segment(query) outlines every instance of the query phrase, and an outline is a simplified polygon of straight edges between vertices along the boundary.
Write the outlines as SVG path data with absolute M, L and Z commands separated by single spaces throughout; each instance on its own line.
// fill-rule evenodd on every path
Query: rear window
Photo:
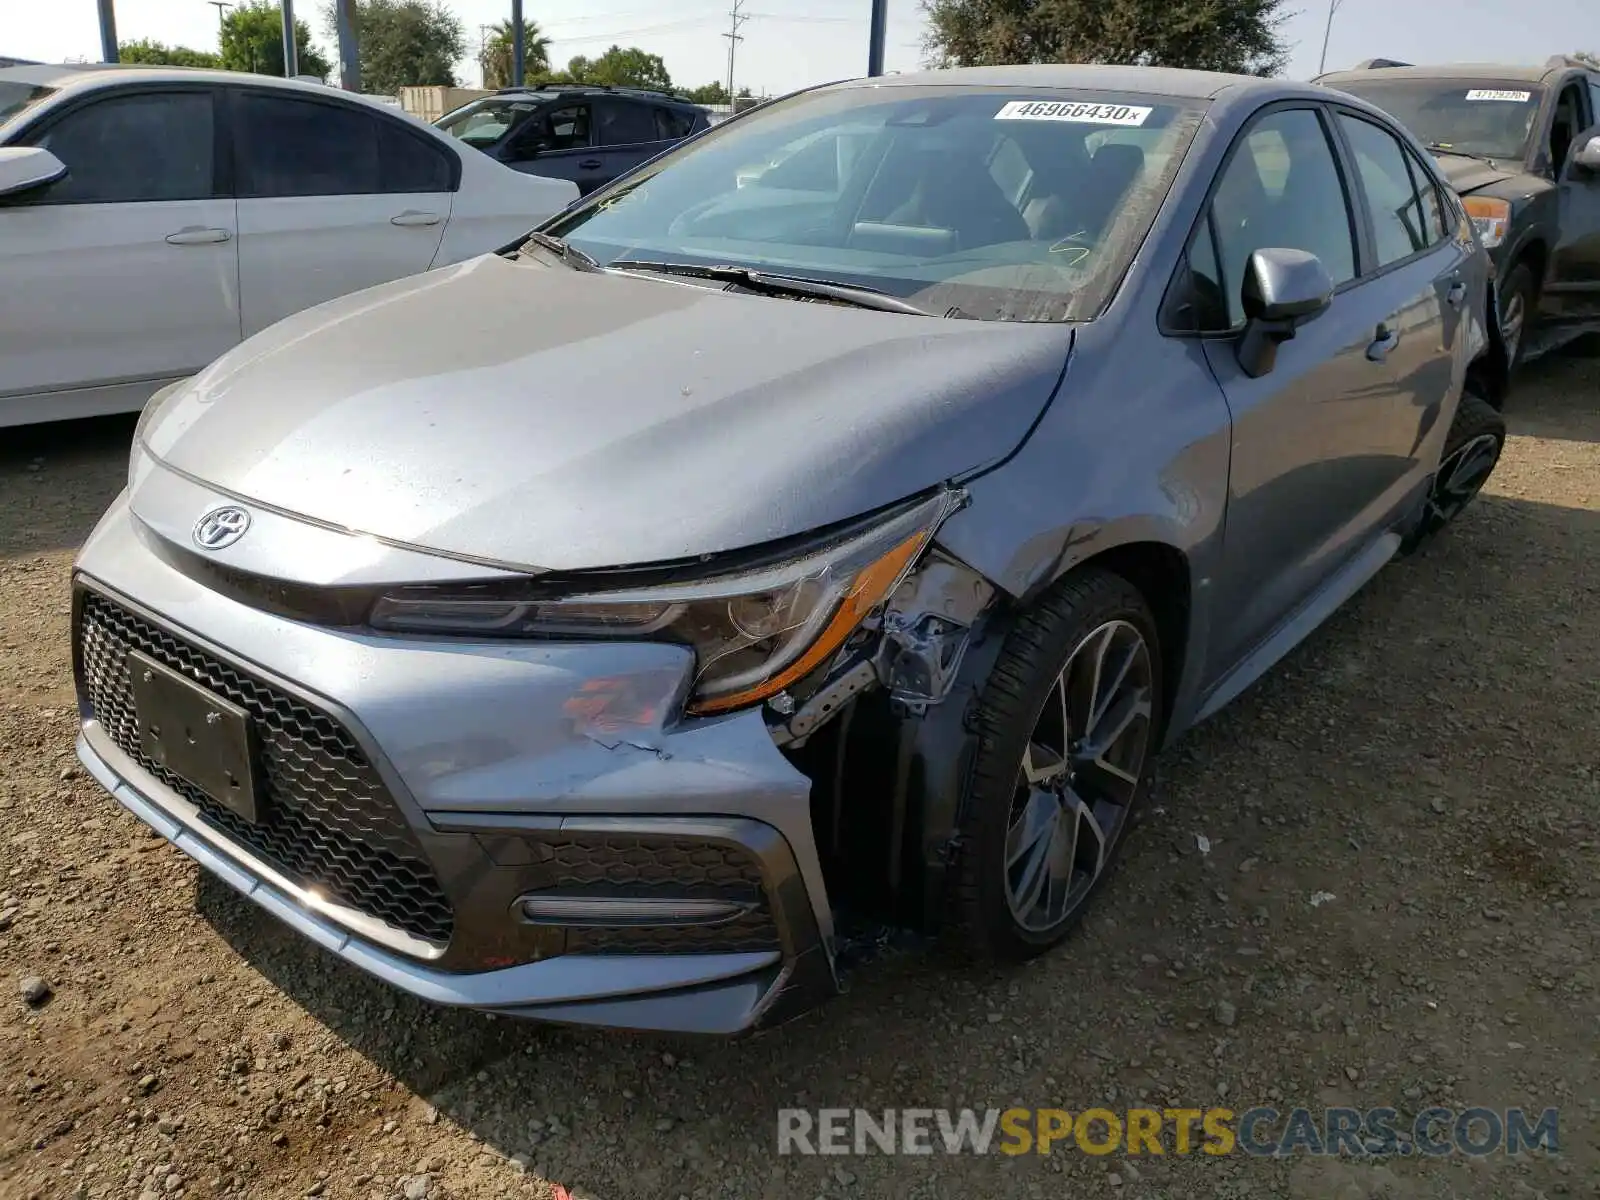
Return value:
M 1527 82 L 1486 80 L 1376 80 L 1369 82 L 1360 79 L 1337 82 L 1334 87 L 1365 100 L 1388 112 L 1432 151 L 1511 160 L 1523 159 L 1543 94 L 1542 87 Z
M 0 125 L 54 94 L 57 89 L 45 86 L 9 81 L 0 81 Z

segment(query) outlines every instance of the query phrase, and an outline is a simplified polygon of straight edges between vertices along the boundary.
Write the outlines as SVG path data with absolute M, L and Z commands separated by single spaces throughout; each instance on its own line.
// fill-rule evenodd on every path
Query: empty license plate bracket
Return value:
M 142 749 L 149 758 L 201 790 L 213 800 L 252 824 L 259 821 L 255 736 L 250 716 L 244 708 L 139 651 L 129 651 L 128 666 Z

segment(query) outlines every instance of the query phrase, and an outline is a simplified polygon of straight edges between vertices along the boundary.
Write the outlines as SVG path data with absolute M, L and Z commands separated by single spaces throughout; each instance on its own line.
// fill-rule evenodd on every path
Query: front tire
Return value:
M 1162 727 L 1162 661 L 1154 617 L 1139 591 L 1117 574 L 1091 567 L 1067 577 L 1016 622 L 984 686 L 978 713 L 978 747 L 963 806 L 948 932 L 959 949 L 982 960 L 1018 961 L 1036 956 L 1064 940 L 1106 878 L 1146 785 L 1146 773 Z
M 1538 301 L 1537 281 L 1528 262 L 1518 262 L 1508 274 L 1500 290 L 1499 301 L 1501 331 L 1508 371 L 1514 371 L 1520 366 L 1524 356 Z

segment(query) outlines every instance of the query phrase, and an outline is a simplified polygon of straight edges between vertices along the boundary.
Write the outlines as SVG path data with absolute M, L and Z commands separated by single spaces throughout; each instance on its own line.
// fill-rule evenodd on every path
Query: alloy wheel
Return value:
M 1501 450 L 1501 439 L 1493 434 L 1483 433 L 1469 439 L 1449 454 L 1441 464 L 1434 483 L 1432 504 L 1436 518 L 1441 521 L 1449 521 L 1459 514 L 1477 494 L 1494 469 Z
M 1150 648 L 1135 624 L 1115 619 L 1097 627 L 1078 643 L 1052 686 L 1034 726 L 1020 765 L 1009 817 L 1005 851 L 1006 898 L 1013 917 L 1028 933 L 1044 933 L 1060 925 L 1080 906 L 1107 863 L 1111 849 L 1123 831 L 1143 776 L 1151 741 L 1154 679 Z
M 1519 290 L 1507 298 L 1501 321 L 1501 330 L 1507 362 L 1515 365 L 1518 361 L 1526 320 L 1527 307 L 1524 295 Z

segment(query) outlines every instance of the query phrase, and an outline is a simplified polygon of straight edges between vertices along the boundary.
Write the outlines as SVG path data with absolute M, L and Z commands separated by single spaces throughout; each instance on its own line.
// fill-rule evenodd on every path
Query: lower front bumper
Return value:
M 811 826 L 808 779 L 777 749 L 758 711 L 694 720 L 678 715 L 693 656 L 663 644 L 477 643 L 389 637 L 297 619 L 235 597 L 184 560 L 150 525 L 134 516 L 124 493 L 85 544 L 74 575 L 74 652 L 83 721 L 79 757 L 120 803 L 240 892 L 348 962 L 426 1000 L 552 1020 L 668 1031 L 729 1033 L 781 1020 L 838 990 L 831 957 L 831 914 Z M 257 818 L 231 811 L 149 752 L 131 674 L 135 653 L 246 714 L 262 804 Z M 186 528 L 220 499 L 201 490 L 170 498 Z M 418 569 L 368 545 L 367 570 L 412 575 Z M 642 901 L 671 908 L 595 917 L 596 904 Z M 686 914 L 691 902 L 720 907 L 720 915 Z
M 442 971 L 405 955 L 390 953 L 356 936 L 346 925 L 318 913 L 323 901 L 211 834 L 185 799 L 150 777 L 110 740 L 98 723 L 88 721 L 77 742 L 77 756 L 94 778 L 128 811 L 235 890 L 327 950 L 389 984 L 429 1002 L 551 1021 L 681 1033 L 732 1034 L 795 1015 L 832 991 L 832 974 L 819 940 L 787 960 L 777 951 L 670 955 L 571 954 L 494 970 L 467 972 Z

